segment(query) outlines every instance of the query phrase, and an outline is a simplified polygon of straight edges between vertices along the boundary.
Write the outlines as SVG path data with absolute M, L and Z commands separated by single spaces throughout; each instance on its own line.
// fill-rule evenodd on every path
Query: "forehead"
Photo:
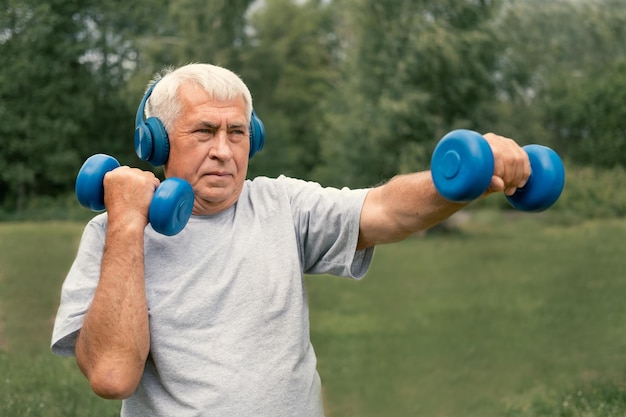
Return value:
M 208 94 L 201 86 L 189 82 L 183 84 L 179 87 L 178 94 L 181 105 L 184 113 L 197 113 L 218 112 L 223 113 L 225 110 L 233 116 L 237 116 L 242 115 L 245 119 L 245 101 L 243 97 L 239 96 L 232 98 L 215 98 Z

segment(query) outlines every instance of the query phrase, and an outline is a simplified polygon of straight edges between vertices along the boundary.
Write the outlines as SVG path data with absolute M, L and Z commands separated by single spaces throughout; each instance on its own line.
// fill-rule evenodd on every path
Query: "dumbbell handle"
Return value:
M 442 138 L 435 149 L 431 161 L 431 174 L 436 188 L 443 197 L 451 201 L 460 202 L 468 202 L 477 198 L 487 190 L 493 176 L 494 160 L 490 146 L 484 138 L 479 133 L 469 130 L 461 129 L 450 132 Z M 558 200 L 564 185 L 565 173 L 562 161 L 554 151 L 542 145 L 528 145 L 523 148 L 529 156 L 532 172 L 525 186 L 519 189 L 511 196 L 506 197 L 512 206 L 523 211 L 542 211 L 550 207 Z
M 178 233 L 186 226 L 192 211 L 194 198 L 192 186 L 186 181 L 179 178 L 168 178 L 159 185 L 151 201 L 148 215 L 149 221 L 154 230 L 162 234 L 170 236 Z M 103 181 L 106 173 L 120 167 L 119 162 L 111 156 L 103 154 L 96 154 L 86 160 L 79 171 L 76 179 L 75 190 L 77 198 L 80 204 L 94 211 L 101 211 L 106 209 L 104 202 L 104 190 Z

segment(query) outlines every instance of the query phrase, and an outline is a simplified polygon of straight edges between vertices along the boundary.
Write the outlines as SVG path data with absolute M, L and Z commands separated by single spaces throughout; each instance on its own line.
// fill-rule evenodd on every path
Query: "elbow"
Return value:
M 126 399 L 133 395 L 137 387 L 138 383 L 124 378 L 117 377 L 110 373 L 111 374 L 97 375 L 92 375 L 88 377 L 91 388 L 95 394 L 102 398 L 112 400 L 121 400 Z
M 124 372 L 120 369 L 100 366 L 87 366 L 79 360 L 77 360 L 79 367 L 87 379 L 91 388 L 95 394 L 104 399 L 119 400 L 126 399 L 133 395 L 139 383 L 141 377 L 141 373 L 137 374 L 130 372 Z

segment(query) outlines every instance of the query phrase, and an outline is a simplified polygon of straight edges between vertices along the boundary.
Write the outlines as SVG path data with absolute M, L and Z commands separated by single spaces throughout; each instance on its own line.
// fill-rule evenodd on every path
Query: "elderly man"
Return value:
M 165 132 L 162 150 L 165 176 L 183 178 L 192 185 L 195 197 L 192 216 L 182 232 L 174 236 L 159 235 L 148 224 L 148 207 L 159 180 L 151 173 L 123 166 L 108 173 L 104 179 L 106 213 L 98 215 L 86 226 L 75 261 L 66 277 L 52 339 L 52 351 L 62 355 L 73 355 L 95 392 L 104 398 L 123 399 L 121 416 L 260 416 L 323 417 L 321 384 L 309 335 L 308 305 L 303 278 L 304 273 L 324 273 L 360 279 L 366 272 L 377 244 L 399 241 L 450 216 L 464 205 L 444 200 L 435 190 L 429 172 L 397 176 L 385 184 L 371 189 L 335 189 L 288 177 L 245 179 L 251 153 L 250 128 L 253 101 L 246 85 L 231 71 L 208 64 L 191 64 L 166 73 L 146 98 L 146 116 L 158 118 Z M 509 194 L 525 184 L 531 172 L 527 155 L 514 141 L 494 135 L 486 135 L 497 163 L 488 193 L 503 191 Z

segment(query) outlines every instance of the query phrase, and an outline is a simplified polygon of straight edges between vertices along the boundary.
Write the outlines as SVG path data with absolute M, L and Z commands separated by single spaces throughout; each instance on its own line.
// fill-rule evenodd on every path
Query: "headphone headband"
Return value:
M 140 103 L 136 114 L 135 125 L 135 126 L 139 126 L 142 122 L 143 123 L 145 111 L 145 107 L 148 99 L 151 95 L 155 87 L 158 83 L 158 81 L 156 81 L 150 86 L 144 95 Z

